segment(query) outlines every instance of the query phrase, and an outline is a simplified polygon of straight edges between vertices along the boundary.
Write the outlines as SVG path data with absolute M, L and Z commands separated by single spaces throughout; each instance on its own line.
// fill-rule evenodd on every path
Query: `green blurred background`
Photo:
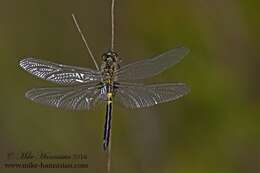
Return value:
M 185 82 L 192 88 L 191 93 L 178 101 L 155 106 L 149 109 L 135 110 L 127 110 L 119 105 L 115 105 L 113 121 L 112 172 L 117 173 L 225 173 L 260 173 L 260 91 L 259 69 L 260 61 L 259 55 L 260 25 L 259 0 L 222 0 L 218 1 L 210 0 L 117 0 L 116 11 L 116 49 L 123 60 L 124 64 L 151 57 L 176 46 L 183 45 L 191 49 L 190 54 L 178 65 L 145 82 L 150 83 L 175 82 Z M 106 172 L 106 156 L 102 151 L 102 141 L 105 106 L 100 104 L 93 110 L 84 112 L 70 112 L 35 104 L 24 98 L 24 94 L 29 88 L 55 85 L 51 83 L 38 79 L 23 71 L 18 65 L 19 60 L 25 56 L 35 56 L 45 60 L 67 64 L 95 68 L 84 47 L 79 35 L 72 22 L 71 13 L 75 13 L 80 21 L 83 31 L 87 33 L 87 38 L 96 57 L 108 50 L 110 42 L 110 0 L 55 0 L 0 0 L 0 69 L 1 81 L 0 90 L 1 94 L 0 105 L 0 149 L 1 173 L 30 172 L 48 173 L 57 172 L 74 172 L 83 173 Z M 89 169 L 4 169 L 2 164 L 6 162 L 6 156 L 8 152 L 25 152 L 23 151 L 62 153 L 87 153 Z

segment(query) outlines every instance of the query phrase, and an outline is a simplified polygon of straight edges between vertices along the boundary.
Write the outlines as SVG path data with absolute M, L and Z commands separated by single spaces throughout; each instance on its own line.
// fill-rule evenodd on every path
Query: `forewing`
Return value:
M 161 103 L 166 102 L 173 101 L 185 95 L 189 92 L 189 89 L 185 84 L 181 83 L 173 83 L 171 84 L 167 84 L 147 85 L 125 84 L 121 84 L 117 86 L 116 96 L 123 105 L 129 108 L 139 108 L 148 107 Z
M 29 90 L 26 94 L 26 97 L 31 100 L 37 103 L 41 103 L 42 104 L 59 108 L 62 108 L 68 110 L 83 110 L 92 108 L 98 100 L 98 98 L 100 91 L 97 86 L 88 86 L 84 85 L 82 86 L 64 87 L 56 88 L 58 87 L 48 88 L 37 88 Z
M 42 79 L 54 82 L 60 84 L 69 85 L 83 83 L 87 83 L 96 81 L 100 81 L 101 77 L 101 76 L 100 72 L 90 69 L 86 68 L 82 68 L 73 66 L 65 65 L 54 63 L 47 61 L 42 60 L 33 58 L 27 58 L 20 61 L 20 66 L 27 71 L 32 74 Z
M 190 50 L 184 47 L 180 47 L 178 48 L 172 49 L 164 53 L 153 58 L 144 60 L 138 61 L 134 63 L 123 66 L 117 71 L 118 81 L 136 80 L 143 79 L 154 76 L 165 70 L 170 67 L 178 63 L 189 51 Z

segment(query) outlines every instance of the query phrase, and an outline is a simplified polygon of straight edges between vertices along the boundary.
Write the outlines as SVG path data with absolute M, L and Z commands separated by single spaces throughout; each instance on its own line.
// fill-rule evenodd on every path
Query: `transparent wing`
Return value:
M 116 96 L 123 105 L 129 108 L 140 108 L 152 106 L 161 103 L 166 102 L 173 101 L 187 94 L 190 90 L 185 84 L 181 83 L 174 83 L 170 84 L 166 84 L 148 85 L 126 84 L 119 84 L 116 92 Z
M 172 49 L 162 54 L 151 59 L 149 59 L 138 61 L 134 63 L 126 65 L 120 68 L 118 72 L 117 71 L 118 81 L 136 80 L 143 79 L 154 76 L 165 70 L 170 67 L 178 63 L 189 51 L 190 50 L 184 47 L 180 47 L 178 48 Z
M 97 86 L 86 86 L 82 85 L 84 86 L 65 87 L 61 87 L 57 88 L 58 87 L 48 88 L 37 88 L 29 90 L 26 94 L 26 97 L 31 100 L 37 103 L 40 103 L 45 105 L 52 106 L 69 110 L 83 110 L 92 108 L 98 100 L 98 98 L 100 91 Z
M 54 82 L 60 84 L 66 84 L 64 85 L 83 83 L 87 83 L 95 81 L 100 81 L 101 77 L 101 76 L 100 72 L 91 69 L 65 65 L 53 63 L 51 62 L 38 59 L 31 58 L 27 58 L 20 61 L 20 66 L 27 71 L 32 74 L 42 79 Z

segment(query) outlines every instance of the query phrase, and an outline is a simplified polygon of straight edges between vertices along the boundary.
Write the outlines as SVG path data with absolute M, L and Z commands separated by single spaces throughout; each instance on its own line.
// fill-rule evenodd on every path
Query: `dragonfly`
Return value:
M 103 148 L 106 152 L 110 143 L 112 114 L 114 99 L 124 106 L 131 109 L 138 108 L 144 108 L 156 105 L 162 103 L 176 100 L 187 94 L 190 90 L 188 86 L 184 83 L 170 83 L 145 85 L 140 81 L 157 75 L 169 68 L 180 62 L 187 53 L 188 55 L 189 49 L 184 47 L 178 47 L 167 51 L 154 57 L 125 65 L 122 65 L 122 59 L 113 48 L 114 34 L 113 10 L 112 13 L 112 38 L 111 49 L 101 56 L 102 63 L 98 66 L 91 52 L 84 36 L 73 14 L 73 18 L 75 23 L 79 31 L 92 59 L 96 65 L 96 69 L 66 65 L 61 64 L 39 59 L 34 57 L 23 57 L 19 64 L 24 70 L 41 79 L 61 85 L 57 87 L 34 88 L 26 92 L 25 97 L 37 103 L 64 109 L 69 110 L 88 110 L 92 108 L 98 103 L 106 103 L 106 108 L 103 139 Z
M 121 60 L 116 52 L 109 51 L 102 56 L 102 62 L 99 71 L 88 68 L 65 65 L 34 58 L 27 58 L 20 61 L 20 66 L 30 73 L 42 79 L 62 85 L 65 87 L 58 87 L 36 88 L 30 90 L 24 95 L 29 99 L 35 102 L 59 108 L 63 108 L 69 110 L 88 110 L 94 107 L 99 102 L 106 102 L 106 110 L 104 130 L 104 138 L 103 147 L 105 151 L 109 144 L 112 114 L 113 101 L 117 100 L 124 106 L 128 108 L 143 108 L 152 106 L 157 104 L 176 100 L 189 92 L 189 87 L 184 83 L 171 83 L 147 85 L 136 81 L 157 75 L 168 68 L 176 64 L 190 51 L 184 47 L 179 47 L 168 51 L 153 58 L 139 61 L 127 65 L 121 66 Z

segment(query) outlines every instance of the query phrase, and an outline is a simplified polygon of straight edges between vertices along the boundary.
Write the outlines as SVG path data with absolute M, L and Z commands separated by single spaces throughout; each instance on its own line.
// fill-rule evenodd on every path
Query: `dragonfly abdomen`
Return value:
M 109 146 L 111 132 L 112 116 L 112 101 L 113 95 L 111 91 L 110 90 L 107 94 L 107 99 L 106 112 L 105 121 L 104 130 L 103 145 L 103 149 L 106 151 Z

